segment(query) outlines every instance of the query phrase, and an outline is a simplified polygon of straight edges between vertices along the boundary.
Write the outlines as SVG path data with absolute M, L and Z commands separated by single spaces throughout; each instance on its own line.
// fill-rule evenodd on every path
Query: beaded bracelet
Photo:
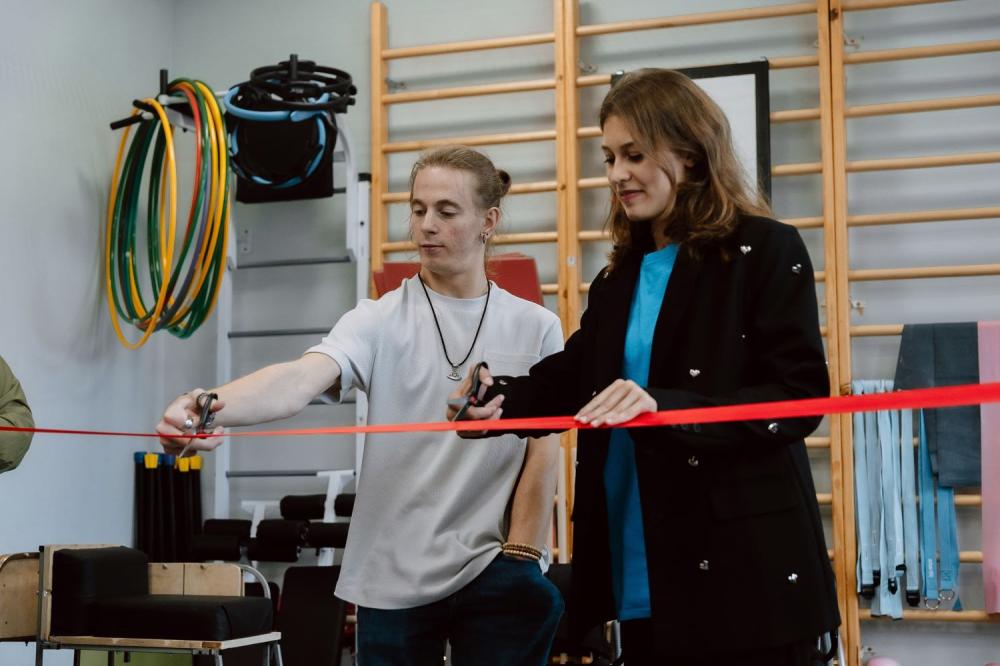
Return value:
M 507 555 L 532 559 L 537 561 L 542 558 L 542 551 L 529 544 L 505 542 L 502 546 L 502 552 Z

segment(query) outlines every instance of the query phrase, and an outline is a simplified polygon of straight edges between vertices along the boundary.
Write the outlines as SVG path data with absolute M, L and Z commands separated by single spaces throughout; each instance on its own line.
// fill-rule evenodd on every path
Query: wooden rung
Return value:
M 817 503 L 822 506 L 831 505 L 833 504 L 832 497 L 833 499 L 832 493 L 817 493 Z
M 810 174 L 817 174 L 822 172 L 822 165 L 819 161 L 814 163 L 797 163 L 777 165 L 772 168 L 772 176 L 776 177 L 787 176 L 805 175 Z
M 812 55 L 804 55 L 802 56 L 790 56 L 773 58 L 768 60 L 769 69 L 774 70 L 814 67 L 818 66 L 819 62 L 818 56 Z
M 401 47 L 382 50 L 381 55 L 384 60 L 418 57 L 435 55 L 508 48 L 549 43 L 553 43 L 555 39 L 554 33 L 540 33 L 527 35 L 446 43 L 409 47 Z
M 541 290 L 543 295 L 549 295 L 558 293 L 558 284 L 554 283 L 541 283 Z
M 383 253 L 406 252 L 416 251 L 416 245 L 411 241 L 391 241 L 387 242 L 383 242 L 381 247 Z
M 524 92 L 555 89 L 555 79 L 543 79 L 539 80 L 498 83 L 429 90 L 387 94 L 382 96 L 382 100 L 385 105 L 478 96 Z
M 578 232 L 578 239 L 581 241 L 606 241 L 610 240 L 610 233 L 602 230 L 585 230 Z
M 576 35 L 581 37 L 647 30 L 722 23 L 782 17 L 816 13 L 816 6 L 812 3 L 796 3 L 769 7 L 709 12 L 667 17 L 580 26 L 576 27 Z
M 810 109 L 794 109 L 770 112 L 770 122 L 777 123 L 813 120 L 819 119 L 821 111 L 817 108 Z M 595 138 L 601 136 L 601 131 L 599 126 L 590 126 L 577 129 L 577 139 Z
M 606 176 L 602 176 L 598 177 L 594 177 L 578 179 L 578 189 L 595 189 L 604 187 L 608 187 L 608 180 Z
M 945 610 L 904 610 L 902 619 L 910 621 L 949 622 L 995 622 L 1000 621 L 1000 614 L 990 615 L 984 611 L 976 610 L 955 611 Z M 888 620 L 892 618 L 880 616 L 872 617 L 870 609 L 858 609 L 859 620 Z
M 811 67 L 817 67 L 819 63 L 819 57 L 815 55 L 802 55 L 800 56 L 789 56 L 772 58 L 768 60 L 769 70 L 777 70 Z M 611 74 L 591 74 L 577 77 L 576 84 L 578 88 L 606 85 L 610 84 Z
M 982 551 L 961 551 L 959 554 L 959 561 L 962 563 L 982 563 L 983 559 L 983 555 Z
M 578 88 L 605 85 L 610 85 L 611 78 L 611 74 L 592 74 L 577 77 L 576 84 Z
M 557 185 L 555 181 L 541 181 L 537 182 L 515 184 L 510 189 L 508 193 L 514 195 L 556 191 Z M 381 199 L 383 203 L 403 203 L 409 200 L 409 192 L 390 192 L 382 195 Z
M 983 264 L 978 265 L 928 267 L 910 268 L 875 269 L 862 269 L 848 271 L 848 279 L 854 281 L 936 278 L 951 277 L 990 276 L 1000 275 L 1000 264 Z
M 842 10 L 848 11 L 858 11 L 909 6 L 923 4 L 930 4 L 944 2 L 949 0 L 844 0 L 841 6 Z
M 984 40 L 984 41 L 917 47 L 861 52 L 845 53 L 843 59 L 845 64 L 856 64 L 925 58 L 950 56 L 1000 51 L 1000 40 Z
M 858 215 L 848 215 L 847 220 L 847 226 L 862 226 L 949 221 L 1000 218 L 1000 206 L 993 207 L 967 208 L 904 212 L 894 212 L 878 214 Z
M 902 334 L 903 325 L 893 325 L 859 325 L 850 327 L 850 336 L 855 337 L 897 336 Z
M 825 448 L 829 448 L 830 444 L 830 437 L 808 437 L 804 439 L 806 447 L 812 449 Z
M 956 507 L 982 507 L 982 500 L 981 495 L 975 494 L 956 494 L 954 498 Z
M 847 172 L 863 172 L 920 168 L 929 168 L 985 164 L 990 164 L 1000 162 L 1000 151 L 989 152 L 903 158 L 892 158 L 854 161 L 848 161 L 845 168 Z
M 850 333 L 852 337 L 867 337 L 890 336 L 898 336 L 903 333 L 903 324 L 883 324 L 881 325 L 860 325 L 850 327 Z
M 501 245 L 553 242 L 557 241 L 557 231 L 545 231 L 543 232 L 522 232 L 505 234 L 503 233 L 497 235 L 494 240 L 495 243 Z
M 897 114 L 973 108 L 1000 105 L 1000 94 L 936 99 L 854 106 L 845 108 L 844 117 L 853 118 Z
M 792 122 L 812 120 L 818 120 L 820 117 L 820 108 L 808 108 L 806 109 L 795 109 L 770 112 L 770 122 L 775 123 Z
M 835 553 L 834 549 L 828 549 L 827 551 L 828 557 L 832 562 L 835 558 Z
M 555 140 L 556 136 L 555 130 L 543 130 L 530 132 L 467 136 L 388 143 L 383 145 L 382 153 L 415 152 L 434 147 L 452 144 L 471 146 L 500 145 Z

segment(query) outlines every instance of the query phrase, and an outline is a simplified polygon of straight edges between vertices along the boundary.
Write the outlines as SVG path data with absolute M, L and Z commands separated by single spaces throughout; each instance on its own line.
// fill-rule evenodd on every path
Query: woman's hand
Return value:
M 576 414 L 575 419 L 593 427 L 617 425 L 631 420 L 640 414 L 650 412 L 655 412 L 657 408 L 655 400 L 640 386 L 631 380 L 617 379 L 596 396 Z
M 503 394 L 494 398 L 487 403 L 479 406 L 468 406 L 463 415 L 463 420 L 490 420 L 499 419 L 502 413 L 501 405 L 504 398 Z M 472 372 L 476 370 L 474 366 L 455 392 L 449 394 L 446 417 L 450 422 L 465 404 L 472 386 Z M 479 364 L 479 378 L 482 394 L 489 387 L 493 385 L 493 378 L 485 364 Z
M 198 403 L 198 397 L 205 393 L 196 391 L 181 395 L 168 406 L 155 428 L 160 437 L 160 442 L 167 454 L 178 455 L 187 448 L 194 450 L 213 450 L 223 442 L 223 426 L 216 426 L 211 432 L 214 437 L 200 438 L 191 437 L 199 431 L 201 407 Z M 211 406 L 211 413 L 217 413 L 226 405 L 222 400 L 214 400 Z

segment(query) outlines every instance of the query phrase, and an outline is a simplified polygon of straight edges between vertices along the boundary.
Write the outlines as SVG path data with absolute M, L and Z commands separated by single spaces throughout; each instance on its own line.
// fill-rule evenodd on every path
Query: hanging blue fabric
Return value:
M 925 608 L 936 609 L 941 604 L 938 595 L 937 550 L 934 480 L 931 468 L 930 454 L 927 443 L 926 426 L 923 409 L 919 413 L 918 467 L 920 504 L 919 508 L 920 526 L 920 546 L 922 591 Z
M 961 610 L 962 606 L 958 594 L 959 572 L 959 554 L 957 538 L 957 524 L 955 511 L 954 488 L 939 485 L 937 494 L 938 502 L 938 522 L 940 557 L 939 588 L 939 598 L 942 602 L 949 603 L 954 599 L 953 610 Z
M 870 501 L 868 479 L 867 444 L 865 425 L 865 414 L 856 411 L 853 415 L 853 440 L 855 499 L 858 549 L 857 569 L 858 593 L 865 598 L 871 598 L 874 592 L 873 567 L 874 545 L 871 538 L 870 511 Z M 853 395 L 864 395 L 864 383 L 857 380 L 852 382 Z
M 902 490 L 902 477 L 900 447 L 899 443 L 901 435 L 899 410 L 889 410 L 890 434 L 887 443 L 890 449 L 893 474 L 892 482 L 893 486 L 893 503 L 892 507 L 893 521 L 893 546 L 891 553 L 894 570 L 893 576 L 899 590 L 903 590 L 903 578 L 905 571 L 905 547 L 903 521 Z M 894 383 L 890 380 L 884 383 L 882 392 L 892 392 Z
M 880 548 L 880 543 L 883 537 L 881 470 L 882 466 L 878 435 L 878 421 L 876 412 L 864 412 L 866 438 L 867 474 L 869 502 L 869 539 L 872 547 L 873 583 L 876 589 L 880 586 L 882 575 L 881 563 L 883 559 Z M 864 394 L 873 394 L 877 392 L 877 382 L 863 381 Z
M 902 599 L 900 574 L 902 565 L 902 520 L 899 496 L 900 474 L 897 458 L 898 444 L 898 414 L 882 409 L 874 414 L 875 428 L 873 432 L 866 427 L 866 437 L 870 454 L 873 449 L 877 451 L 880 491 L 878 495 L 872 494 L 873 501 L 879 505 L 878 549 L 880 578 L 876 581 L 877 593 L 871 605 L 872 615 L 887 615 L 899 620 L 902 616 Z M 884 393 L 888 387 L 885 381 L 871 381 L 866 383 L 865 394 Z
M 878 607 L 879 614 L 888 615 L 896 619 L 902 619 L 901 571 L 903 555 L 901 502 L 899 498 L 900 472 L 896 454 L 898 450 L 898 427 L 893 427 L 894 420 L 898 423 L 897 413 L 883 410 L 876 413 L 878 442 L 880 456 L 881 508 L 882 520 L 880 558 L 881 581 L 879 586 Z M 883 381 L 874 383 L 874 392 L 882 393 L 892 386 Z
M 900 417 L 900 442 L 901 496 L 903 519 L 904 547 L 904 560 L 906 576 L 906 597 L 910 606 L 919 606 L 920 598 L 919 536 L 915 488 L 915 459 L 913 443 L 913 410 L 902 410 Z

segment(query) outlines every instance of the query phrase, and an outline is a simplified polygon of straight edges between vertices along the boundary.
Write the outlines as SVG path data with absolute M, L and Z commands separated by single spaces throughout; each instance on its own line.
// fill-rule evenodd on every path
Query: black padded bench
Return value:
M 40 597 L 42 602 L 36 663 L 41 664 L 44 649 L 104 650 L 110 652 L 180 652 L 215 656 L 215 664 L 221 664 L 224 650 L 260 644 L 265 646 L 268 661 L 281 666 L 280 633 L 271 631 L 274 619 L 270 598 L 242 596 L 242 572 L 250 568 L 227 564 L 150 564 L 142 552 L 126 547 L 68 547 L 48 546 L 42 548 L 39 576 Z

